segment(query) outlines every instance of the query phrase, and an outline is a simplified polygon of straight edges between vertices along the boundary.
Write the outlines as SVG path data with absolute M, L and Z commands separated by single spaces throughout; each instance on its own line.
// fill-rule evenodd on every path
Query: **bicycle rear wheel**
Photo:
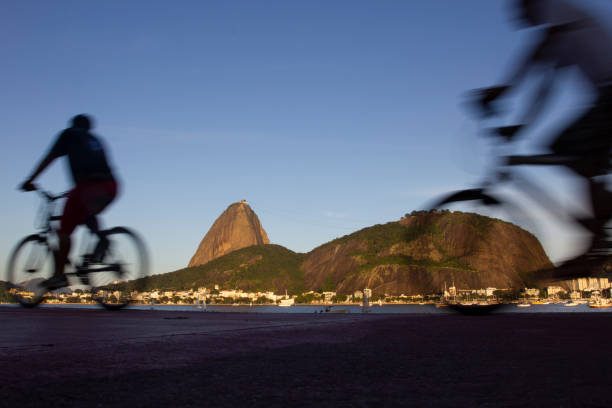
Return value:
M 23 238 L 14 249 L 9 259 L 7 270 L 8 291 L 14 299 L 24 307 L 35 307 L 42 301 L 47 291 L 40 283 L 54 275 L 54 260 L 53 253 L 49 247 L 46 237 L 35 234 Z
M 108 246 L 100 263 L 90 265 L 87 272 L 92 290 L 92 298 L 108 309 L 113 310 L 122 308 L 134 301 L 138 293 L 145 283 L 143 278 L 148 275 L 148 256 L 144 243 L 135 232 L 123 227 L 118 227 L 102 231 L 99 234 L 108 240 Z

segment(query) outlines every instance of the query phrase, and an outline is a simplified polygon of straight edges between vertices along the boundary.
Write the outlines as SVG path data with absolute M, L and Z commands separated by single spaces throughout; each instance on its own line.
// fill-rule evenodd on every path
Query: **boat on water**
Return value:
M 565 302 L 564 307 L 574 307 L 579 306 L 580 303 L 571 301 L 566 303 Z
M 608 308 L 612 306 L 612 303 L 611 303 L 604 299 L 600 298 L 589 303 L 589 307 L 592 308 Z
M 279 300 L 278 306 L 283 307 L 288 307 L 293 306 L 295 301 L 294 298 L 290 298 L 287 293 L 287 290 L 284 298 Z
M 538 300 L 536 301 L 532 301 L 531 304 L 534 305 L 542 305 L 545 303 L 542 301 Z
M 517 307 L 530 307 L 533 305 L 530 303 L 526 302 L 522 302 L 517 304 Z
M 290 299 L 281 299 L 279 302 L 278 306 L 281 307 L 289 307 L 294 305 L 294 299 L 292 298 L 288 298 Z

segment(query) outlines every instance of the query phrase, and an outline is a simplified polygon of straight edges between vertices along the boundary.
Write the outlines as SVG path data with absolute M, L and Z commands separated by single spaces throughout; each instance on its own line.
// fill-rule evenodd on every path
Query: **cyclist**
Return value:
M 516 87 L 536 67 L 543 77 L 537 93 L 518 126 L 505 128 L 504 136 L 512 138 L 533 121 L 550 95 L 550 91 L 558 73 L 568 67 L 575 67 L 592 86 L 596 100 L 591 108 L 570 126 L 560 133 L 550 146 L 552 153 L 548 158 L 565 157 L 570 160 L 557 163 L 568 167 L 588 182 L 592 218 L 576 220 L 591 232 L 592 238 L 586 253 L 569 261 L 557 268 L 557 274 L 568 273 L 570 265 L 577 265 L 589 259 L 595 259 L 597 254 L 606 247 L 605 225 L 612 216 L 612 197 L 601 178 L 609 173 L 612 136 L 612 39 L 599 21 L 583 9 L 572 4 L 567 0 L 516 0 L 520 18 L 527 26 L 537 28 L 533 34 L 537 39 L 533 48 L 528 51 L 506 78 L 504 85 L 482 90 L 480 94 L 480 101 L 485 112 L 494 113 L 493 102 Z M 515 156 L 513 164 L 529 164 L 529 161 L 520 161 Z M 531 164 L 538 164 L 537 159 Z
M 45 156 L 29 178 L 19 187 L 26 192 L 36 189 L 33 182 L 56 158 L 67 156 L 74 184 L 74 188 L 70 191 L 61 218 L 58 233 L 59 244 L 55 255 L 55 266 L 54 275 L 41 284 L 49 290 L 52 290 L 67 286 L 68 282 L 64 271 L 71 245 L 71 235 L 77 225 L 86 224 L 95 231 L 98 227 L 95 215 L 103 211 L 116 197 L 118 185 L 109 164 L 102 144 L 99 138 L 90 133 L 92 122 L 88 116 L 81 114 L 72 118 L 70 127 L 61 132 L 49 151 Z

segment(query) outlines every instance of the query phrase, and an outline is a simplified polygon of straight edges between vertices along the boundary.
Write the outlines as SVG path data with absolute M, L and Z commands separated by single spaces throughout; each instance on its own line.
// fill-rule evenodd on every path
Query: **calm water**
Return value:
M 205 311 L 212 312 L 268 313 L 318 313 L 323 311 L 325 307 L 318 305 L 297 305 L 289 307 L 269 306 L 258 305 L 250 306 L 208 305 Z M 612 313 L 612 308 L 589 308 L 587 304 L 581 304 L 575 307 L 567 307 L 562 304 L 534 305 L 525 308 L 519 307 L 515 304 L 511 304 L 497 310 L 491 314 L 524 313 Z M 447 307 L 438 308 L 433 305 L 386 305 L 380 306 L 376 305 L 371 307 L 371 314 L 453 314 L 454 312 Z M 153 310 L 203 312 L 194 306 L 178 305 L 156 305 Z M 361 313 L 361 306 L 353 305 L 341 306 L 332 306 L 331 311 L 345 311 L 345 313 Z M 102 308 L 97 305 L 41 305 L 42 308 Z M 151 305 L 134 305 L 127 308 L 135 310 L 151 310 Z M 2 305 L 2 307 L 20 307 L 17 305 Z

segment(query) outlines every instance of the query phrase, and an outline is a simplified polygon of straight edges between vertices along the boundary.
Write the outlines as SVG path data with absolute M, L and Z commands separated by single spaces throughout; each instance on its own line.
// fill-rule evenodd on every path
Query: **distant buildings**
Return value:
M 611 288 L 611 284 L 608 278 L 600 278 L 587 277 L 583 278 L 578 278 L 567 282 L 571 290 L 580 292 L 585 291 L 591 292 L 597 290 L 599 291 Z

